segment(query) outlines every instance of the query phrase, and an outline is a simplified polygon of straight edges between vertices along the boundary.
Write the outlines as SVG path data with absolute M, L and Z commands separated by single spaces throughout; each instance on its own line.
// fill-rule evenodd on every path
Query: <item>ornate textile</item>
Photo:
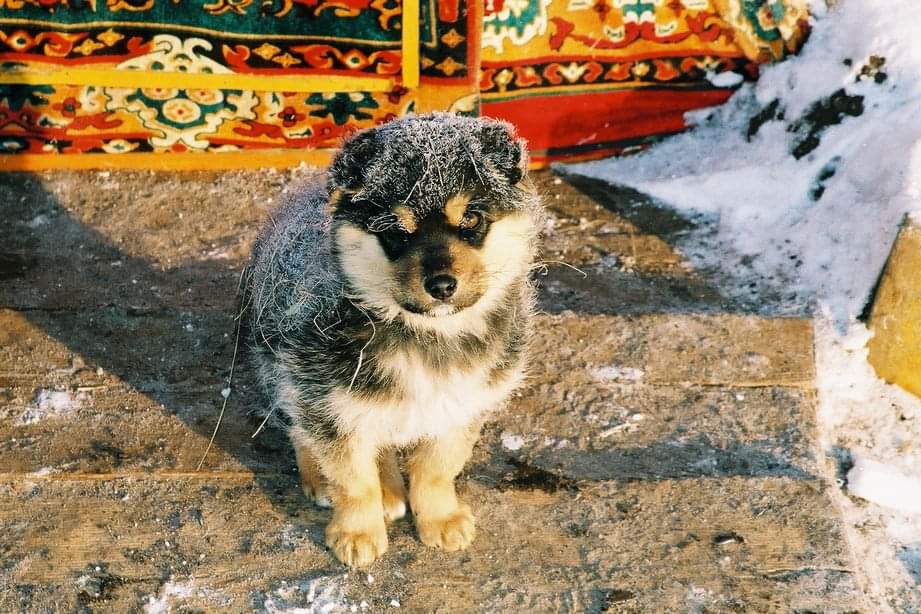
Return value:
M 238 163 L 257 165 L 270 153 L 288 152 L 288 163 L 311 151 L 329 151 L 349 132 L 414 111 L 451 110 L 509 119 L 530 142 L 537 165 L 556 159 L 578 159 L 628 151 L 684 128 L 685 111 L 722 102 L 732 93 L 732 73 L 755 79 L 758 63 L 781 58 L 798 47 L 806 30 L 805 0 L 471 0 L 155 0 L 0 0 L 0 168 L 30 168 L 50 166 L 168 166 L 182 157 L 178 167 L 221 167 L 233 156 L 195 156 L 191 153 L 238 153 Z
M 801 0 L 485 0 L 480 87 L 483 114 L 510 120 L 530 142 L 535 161 L 596 157 L 646 146 L 652 139 L 684 129 L 684 112 L 724 102 L 740 78 L 720 73 L 734 72 L 749 80 L 757 76 L 757 63 L 779 58 L 798 47 L 806 30 L 807 13 Z
M 475 112 L 479 25 L 479 11 L 458 0 L 413 0 L 418 17 L 417 41 L 406 38 L 401 0 L 181 0 L 0 0 L 0 154 L 219 152 L 278 149 L 333 148 L 346 133 L 416 110 L 451 109 Z M 408 78 L 407 66 L 422 77 Z

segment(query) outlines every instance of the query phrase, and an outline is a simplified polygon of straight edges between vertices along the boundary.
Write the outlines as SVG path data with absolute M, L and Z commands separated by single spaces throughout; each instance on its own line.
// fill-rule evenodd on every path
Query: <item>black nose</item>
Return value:
M 455 293 L 457 286 L 457 280 L 452 276 L 444 274 L 429 277 L 424 283 L 425 290 L 433 297 L 440 300 L 445 300 L 449 298 Z

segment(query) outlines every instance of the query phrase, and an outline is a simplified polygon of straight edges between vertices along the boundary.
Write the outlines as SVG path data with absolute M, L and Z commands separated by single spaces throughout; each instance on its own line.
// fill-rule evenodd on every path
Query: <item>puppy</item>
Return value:
M 262 387 L 271 403 L 262 414 L 283 421 L 294 447 L 304 491 L 317 505 L 334 507 L 325 542 L 344 564 L 365 567 L 385 552 L 388 542 L 384 523 L 406 515 L 407 495 L 395 451 L 407 450 L 409 484 L 408 499 L 422 543 L 449 551 L 467 548 L 475 534 L 472 510 L 455 495 L 454 481 L 469 457 L 487 411 L 500 405 L 521 382 L 534 295 L 529 279 L 536 249 L 541 209 L 539 200 L 525 184 L 526 151 L 507 123 L 442 114 L 405 117 L 355 134 L 343 146 L 328 171 L 326 185 L 314 185 L 280 208 L 257 240 L 244 282 L 243 325 Z

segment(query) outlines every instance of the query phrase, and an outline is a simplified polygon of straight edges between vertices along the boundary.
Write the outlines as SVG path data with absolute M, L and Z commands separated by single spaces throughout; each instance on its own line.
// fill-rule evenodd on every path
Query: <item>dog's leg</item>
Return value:
M 440 437 L 420 443 L 413 452 L 409 461 L 410 499 L 418 534 L 422 542 L 429 546 L 450 551 L 465 549 L 475 537 L 474 519 L 469 506 L 458 499 L 455 492 L 454 481 L 469 457 L 479 433 L 479 423 L 465 428 L 458 429 Z
M 328 508 L 332 506 L 328 483 L 321 470 L 315 458 L 310 445 L 304 438 L 292 437 L 292 441 L 296 456 L 303 491 L 307 498 L 317 506 L 323 508 Z
M 385 520 L 389 522 L 404 517 L 407 509 L 406 503 L 407 495 L 395 451 L 391 449 L 385 449 L 380 452 L 378 459 L 378 465 L 382 491 L 382 498 Z
M 322 473 L 328 481 L 328 490 L 334 510 L 332 519 L 326 529 L 326 544 L 343 563 L 355 567 L 363 567 L 369 565 L 386 551 L 388 543 L 384 518 L 381 484 L 378 469 L 376 448 L 357 440 L 353 437 L 346 437 L 313 450 Z

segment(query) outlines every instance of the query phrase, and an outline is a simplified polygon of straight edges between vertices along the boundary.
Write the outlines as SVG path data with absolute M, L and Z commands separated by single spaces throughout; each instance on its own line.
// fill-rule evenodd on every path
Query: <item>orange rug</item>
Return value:
M 476 112 L 480 20 L 480 4 L 457 0 L 186 0 L 179 5 L 173 0 L 0 0 L 0 168 L 96 167 L 197 168 L 294 164 L 301 160 L 319 161 L 350 132 L 415 111 L 448 110 Z

